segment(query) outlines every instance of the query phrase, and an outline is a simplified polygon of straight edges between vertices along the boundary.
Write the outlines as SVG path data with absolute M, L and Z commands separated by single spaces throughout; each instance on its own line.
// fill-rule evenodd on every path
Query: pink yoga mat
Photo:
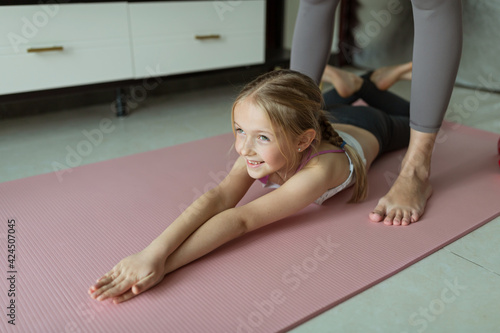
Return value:
M 232 133 L 203 140 L 75 168 L 70 172 L 45 174 L 0 184 L 0 267 L 3 274 L 0 285 L 1 332 L 271 332 L 288 330 L 334 306 L 392 275 L 487 222 L 500 214 L 500 172 L 496 148 L 498 135 L 447 123 L 442 130 L 435 148 L 432 170 L 432 182 L 435 192 L 421 221 L 408 227 L 389 227 L 368 222 L 367 214 L 389 187 L 398 171 L 403 151 L 393 152 L 376 162 L 369 174 L 369 196 L 365 203 L 346 204 L 350 190 L 329 200 L 323 206 L 311 205 L 295 215 L 232 241 L 204 257 L 168 275 L 161 284 L 141 296 L 119 305 L 91 300 L 86 290 L 99 277 L 124 257 L 142 249 L 172 222 L 184 207 L 225 175 L 236 155 L 226 155 L 232 143 Z M 246 202 L 269 191 L 255 184 L 242 202 Z M 15 245 L 15 260 L 8 261 L 7 243 Z

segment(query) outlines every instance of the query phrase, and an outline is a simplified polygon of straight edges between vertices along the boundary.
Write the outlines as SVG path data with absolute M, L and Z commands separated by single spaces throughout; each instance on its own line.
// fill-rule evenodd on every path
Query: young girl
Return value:
M 407 146 L 409 141 L 408 102 L 388 92 L 379 90 L 370 79 L 371 73 L 359 77 L 353 74 L 336 69 L 332 81 L 346 98 L 340 97 L 336 90 L 325 93 L 325 102 L 329 112 L 322 111 L 323 99 L 318 86 L 309 77 L 290 70 L 275 71 L 262 75 L 245 87 L 235 101 L 232 111 L 233 130 L 235 137 L 235 148 L 240 156 L 227 176 L 220 184 L 197 199 L 157 238 L 143 250 L 122 260 L 88 289 L 91 297 L 101 301 L 112 297 L 116 304 L 125 301 L 158 284 L 165 275 L 199 258 L 231 240 L 259 228 L 293 214 L 314 202 L 319 204 L 344 189 L 354 185 L 351 202 L 362 201 L 366 195 L 366 171 L 377 156 L 385 152 Z M 278 188 L 245 205 L 235 207 L 256 179 L 265 186 Z M 401 212 L 394 219 L 395 224 L 410 224 L 411 213 Z M 372 107 L 354 107 L 348 105 L 360 97 Z M 336 119 L 333 125 L 328 119 L 329 115 Z

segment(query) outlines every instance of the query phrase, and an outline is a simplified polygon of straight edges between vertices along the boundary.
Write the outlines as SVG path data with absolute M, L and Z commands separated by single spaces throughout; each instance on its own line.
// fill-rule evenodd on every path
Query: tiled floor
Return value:
M 111 103 L 61 112 L 4 120 L 0 121 L 0 182 L 12 180 L 53 171 L 55 165 L 77 166 L 230 132 L 230 108 L 239 86 L 223 86 L 198 91 L 159 96 L 148 96 L 128 117 L 116 118 L 112 112 Z M 499 302 L 500 296 L 500 217 L 401 272 L 296 328 L 291 332 L 500 332 Z M 500 133 L 500 95 L 490 94 L 469 89 L 455 88 L 446 118 L 474 127 Z M 103 125 L 106 118 L 111 121 L 102 137 L 94 136 L 93 146 L 81 160 L 72 157 L 71 152 Z M 405 97 L 409 97 L 409 82 L 400 82 L 392 90 Z M 492 142 L 492 149 L 496 150 L 496 142 Z

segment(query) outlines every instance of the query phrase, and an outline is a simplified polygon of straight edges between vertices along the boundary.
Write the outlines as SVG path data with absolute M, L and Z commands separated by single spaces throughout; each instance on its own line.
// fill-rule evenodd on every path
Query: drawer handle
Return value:
M 218 34 L 213 34 L 209 35 L 195 35 L 195 39 L 200 40 L 215 39 L 219 39 L 222 37 Z
M 47 47 L 35 48 L 31 48 L 27 49 L 27 52 L 30 53 L 49 52 L 50 51 L 63 51 L 63 47 L 61 46 L 55 46 L 51 47 Z

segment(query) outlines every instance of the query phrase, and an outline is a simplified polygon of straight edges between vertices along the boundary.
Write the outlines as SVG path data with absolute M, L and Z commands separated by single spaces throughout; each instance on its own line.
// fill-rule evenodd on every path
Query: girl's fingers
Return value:
M 132 291 L 133 290 L 130 290 L 125 293 L 117 297 L 115 297 L 113 298 L 113 302 L 114 304 L 118 304 L 128 300 L 136 296 Z
M 129 289 L 130 289 L 133 283 L 131 280 L 127 279 L 122 279 L 122 280 L 118 282 L 118 281 L 110 288 L 97 298 L 99 300 L 104 300 L 111 297 L 115 297 L 120 295 L 122 294 Z
M 113 280 L 113 277 L 110 275 L 112 274 L 107 274 L 105 275 L 99 279 L 98 279 L 94 285 L 97 289 L 109 283 Z
M 156 281 L 155 281 L 153 272 L 151 274 L 146 277 L 136 284 L 132 286 L 132 288 L 123 294 L 119 296 L 114 298 L 113 301 L 116 304 L 126 301 L 143 292 L 154 286 Z
M 141 293 L 150 288 L 154 285 L 155 281 L 153 272 L 151 274 L 141 280 L 132 287 L 132 292 L 136 295 Z
M 111 283 L 106 285 L 98 289 L 93 293 L 92 292 L 91 297 L 98 300 L 102 300 L 105 299 L 104 293 L 112 287 L 112 285 Z
M 109 288 L 109 283 L 96 287 L 98 286 L 93 286 L 89 289 L 89 293 L 90 293 L 92 298 L 95 299 L 100 295 L 106 290 Z M 111 281 L 110 281 L 108 282 L 113 282 Z
M 110 271 L 97 280 L 96 279 L 96 283 L 89 288 L 89 292 L 93 292 L 110 283 L 115 277 L 115 269 L 114 269 Z
M 95 299 L 99 300 L 103 300 L 109 297 L 107 291 L 113 288 L 118 284 L 122 282 L 125 278 L 124 274 L 120 274 L 117 276 L 111 276 L 107 279 L 106 280 L 107 283 L 99 287 L 91 296 Z

